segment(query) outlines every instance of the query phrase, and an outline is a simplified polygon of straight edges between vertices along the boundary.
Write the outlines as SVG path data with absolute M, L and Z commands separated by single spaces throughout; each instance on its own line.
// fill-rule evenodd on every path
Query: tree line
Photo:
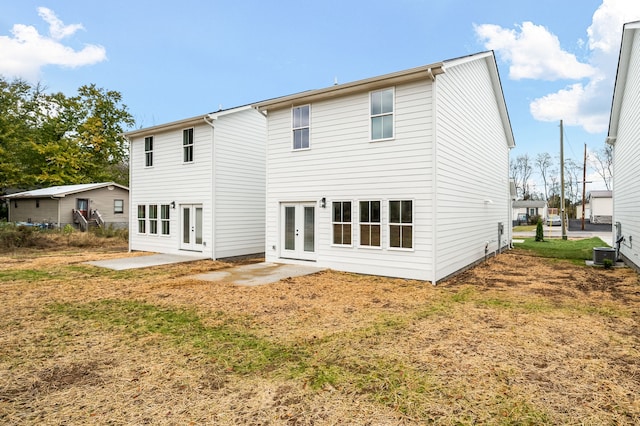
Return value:
M 558 158 L 554 158 L 548 153 L 539 153 L 534 159 L 527 154 L 520 155 L 510 160 L 510 175 L 515 185 L 517 198 L 521 200 L 544 200 L 548 202 L 549 207 L 560 208 L 560 162 Z M 564 159 L 565 191 L 565 207 L 574 206 L 582 202 L 583 169 L 584 165 L 576 163 L 573 159 Z M 596 171 L 603 181 L 607 190 L 611 190 L 612 166 L 612 148 L 609 144 L 602 148 L 591 152 L 586 162 L 590 168 Z M 542 184 L 541 190 L 532 184 L 532 178 L 535 172 L 538 176 Z
M 123 102 L 120 92 L 102 89 L 93 84 L 81 86 L 73 96 L 67 96 L 61 93 L 48 94 L 40 84 L 32 84 L 21 79 L 9 81 L 0 76 L 0 195 L 6 194 L 7 189 L 28 190 L 52 186 L 110 181 L 128 185 L 128 143 L 122 132 L 134 125 L 134 119 Z

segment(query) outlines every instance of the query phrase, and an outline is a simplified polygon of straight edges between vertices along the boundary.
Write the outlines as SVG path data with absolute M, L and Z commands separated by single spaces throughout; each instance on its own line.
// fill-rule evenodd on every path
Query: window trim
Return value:
M 291 108 L 291 150 L 295 152 L 302 151 L 311 150 L 311 104 L 305 104 L 301 105 L 295 106 Z M 294 127 L 294 118 L 295 110 L 307 107 L 308 109 L 308 122 L 305 126 Z M 296 130 L 303 130 L 308 129 L 308 147 L 295 148 L 295 134 Z
M 114 214 L 124 214 L 124 199 L 114 199 Z M 121 202 L 121 207 L 120 211 L 118 211 L 116 203 L 119 202 L 117 201 Z
M 394 86 L 390 87 L 374 90 L 369 92 L 369 141 L 374 142 L 387 141 L 395 139 L 396 135 L 395 122 L 396 104 L 395 87 Z M 391 91 L 392 95 L 392 111 L 388 113 L 373 114 L 372 107 L 372 98 L 375 93 L 380 93 L 386 91 Z M 385 137 L 374 139 L 373 136 L 373 119 L 377 117 L 390 116 L 391 116 L 392 124 L 392 133 L 391 137 Z
M 357 230 L 358 234 L 357 245 L 358 248 L 367 249 L 379 250 L 383 249 L 383 232 L 384 228 L 383 223 L 383 206 L 384 204 L 382 199 L 369 198 L 365 199 L 357 200 L 358 210 L 357 214 L 358 221 L 358 225 Z M 361 203 L 368 203 L 370 210 L 372 202 L 378 202 L 380 211 L 379 213 L 380 217 L 378 222 L 361 222 Z M 379 226 L 379 238 L 380 244 L 376 246 L 371 244 L 367 245 L 362 244 L 362 231 L 361 226 L 366 225 L 371 226 L 376 224 Z
M 160 235 L 165 236 L 171 236 L 170 227 L 170 219 L 171 215 L 170 213 L 171 209 L 169 204 L 160 204 Z M 166 218 L 163 216 L 166 210 Z M 165 224 L 167 231 L 165 234 Z
M 353 247 L 354 243 L 353 208 L 354 203 L 353 200 L 332 200 L 331 205 L 331 245 L 335 247 Z M 335 243 L 335 225 L 341 225 L 343 226 L 347 224 L 351 227 L 350 237 L 350 241 L 348 244 L 340 243 Z M 350 221 L 346 222 L 343 220 L 338 222 L 334 221 L 334 203 L 341 203 L 341 219 L 344 219 L 344 203 L 349 203 L 350 205 L 349 209 L 350 213 Z M 341 228 L 342 230 L 341 240 L 344 240 L 344 228 Z
M 146 205 L 144 204 L 139 204 L 137 207 L 137 218 L 138 222 L 137 233 L 140 234 L 146 234 Z
M 183 129 L 182 133 L 183 137 L 183 145 L 182 143 L 183 151 L 183 164 L 190 164 L 194 162 L 194 145 L 195 134 L 194 127 L 190 127 L 192 128 Z M 187 158 L 187 151 L 190 155 L 188 160 Z M 186 138 L 185 135 L 190 135 L 190 138 Z
M 415 251 L 415 199 L 409 198 L 401 199 L 396 198 L 387 200 L 388 215 L 387 226 L 386 226 L 389 235 L 387 245 L 387 249 L 395 251 L 407 251 L 405 252 Z M 391 226 L 411 226 L 411 248 L 403 247 L 395 247 L 391 246 L 392 240 Z M 411 201 L 411 215 L 412 221 L 409 223 L 403 223 L 401 217 L 399 222 L 391 222 L 391 202 L 400 202 L 400 214 L 402 211 L 402 202 Z M 402 233 L 400 236 L 400 242 L 402 245 Z
M 149 227 L 148 225 L 149 230 L 148 234 L 153 235 L 158 235 L 158 204 L 148 204 L 148 221 Z
M 148 168 L 153 167 L 153 153 L 154 137 L 155 136 L 151 135 L 149 136 L 145 136 L 144 141 L 144 154 L 145 168 Z M 151 142 L 150 143 L 150 147 L 151 148 L 147 149 L 147 141 Z

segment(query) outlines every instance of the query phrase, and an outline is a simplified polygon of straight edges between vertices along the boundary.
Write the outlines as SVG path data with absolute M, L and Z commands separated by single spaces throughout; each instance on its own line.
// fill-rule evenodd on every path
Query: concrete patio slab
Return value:
M 86 262 L 87 264 L 115 270 L 122 270 L 142 268 L 170 264 L 195 261 L 208 259 L 208 257 L 187 255 L 161 254 L 158 253 L 149 255 L 124 258 L 95 261 Z
M 259 263 L 239 266 L 227 269 L 200 274 L 190 277 L 192 278 L 205 281 L 219 281 L 232 282 L 237 285 L 250 286 L 254 286 L 273 283 L 289 277 L 295 277 L 307 275 L 322 271 L 326 269 L 310 265 L 298 265 L 267 263 L 263 262 Z

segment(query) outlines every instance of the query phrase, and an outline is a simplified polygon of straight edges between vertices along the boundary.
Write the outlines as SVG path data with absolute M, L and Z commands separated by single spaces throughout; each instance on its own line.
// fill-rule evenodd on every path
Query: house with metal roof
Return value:
M 70 225 L 85 232 L 91 226 L 111 226 L 115 228 L 127 228 L 129 217 L 129 188 L 113 182 L 96 183 L 57 186 L 15 193 L 3 197 L 8 203 L 8 218 L 10 222 L 61 228 Z

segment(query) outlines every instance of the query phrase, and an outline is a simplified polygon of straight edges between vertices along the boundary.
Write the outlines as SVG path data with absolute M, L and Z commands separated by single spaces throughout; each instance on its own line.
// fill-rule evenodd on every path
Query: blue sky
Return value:
M 559 150 L 559 119 L 565 122 L 565 155 L 581 163 L 584 143 L 592 150 L 604 147 L 623 22 L 640 20 L 640 0 L 471 0 L 317 1 L 189 0 L 166 2 L 139 0 L 99 2 L 88 0 L 44 1 L 23 0 L 0 3 L 0 73 L 6 78 L 19 77 L 44 84 L 50 91 L 72 95 L 80 85 L 93 83 L 106 89 L 119 91 L 139 127 L 147 127 L 288 94 L 332 85 L 336 79 L 342 83 L 494 49 L 517 145 L 511 156 L 547 152 L 556 157 Z

